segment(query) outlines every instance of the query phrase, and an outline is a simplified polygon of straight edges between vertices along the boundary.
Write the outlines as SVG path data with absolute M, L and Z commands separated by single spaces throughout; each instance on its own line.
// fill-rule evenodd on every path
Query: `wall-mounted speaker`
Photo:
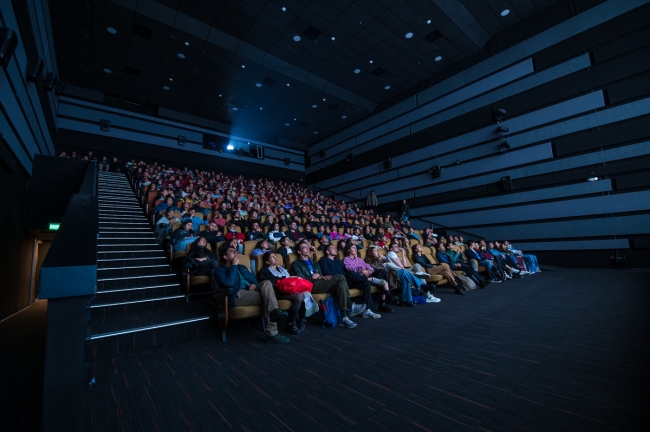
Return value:
M 255 148 L 255 154 L 256 158 L 260 159 L 264 159 L 264 147 L 260 146 L 261 145 L 256 145 Z
M 286 157 L 285 159 L 284 157 L 284 164 L 288 166 L 290 163 L 290 158 Z
M 111 128 L 110 121 L 111 120 L 102 119 L 100 121 L 100 129 L 107 132 L 110 131 L 110 126 Z
M 434 166 L 430 171 L 431 174 L 433 178 L 440 178 L 442 174 L 442 167 L 438 166 Z
M 178 145 L 181 146 L 185 146 L 186 142 L 186 137 L 181 135 L 179 135 L 178 140 Z
M 6 28 L 2 27 L 0 30 L 0 67 L 6 68 L 8 65 L 10 59 L 13 55 L 18 44 L 18 38 L 16 34 L 13 30 Z
M 353 152 L 349 153 L 347 157 L 346 156 L 346 161 L 347 163 L 351 163 L 355 161 L 355 157 Z
M 41 77 L 44 66 L 44 60 L 38 57 L 30 57 L 27 68 L 26 73 L 26 77 L 27 81 L 33 82 L 37 82 L 37 80 Z
M 48 90 L 53 90 L 58 80 L 58 76 L 56 73 L 52 72 L 48 72 L 46 75 L 44 82 L 44 87 Z
M 505 191 L 513 190 L 513 184 L 511 176 L 505 176 L 501 178 L 502 189 Z

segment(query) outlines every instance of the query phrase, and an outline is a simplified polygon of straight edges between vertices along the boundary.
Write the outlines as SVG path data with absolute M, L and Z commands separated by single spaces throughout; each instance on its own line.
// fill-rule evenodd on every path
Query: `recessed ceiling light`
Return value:
M 429 19 L 428 21 L 427 19 L 427 24 L 431 24 L 432 21 Z
M 189 42 L 186 41 L 185 44 L 187 46 L 189 46 Z
M 435 56 L 435 61 L 437 61 L 437 62 L 443 59 L 442 58 L 441 56 L 437 56 L 436 58 Z
M 335 37 L 333 35 L 331 38 L 332 41 L 335 41 Z
M 510 10 L 508 9 L 506 9 L 501 12 L 501 16 L 503 17 L 507 16 L 510 12 Z
M 411 32 L 407 32 L 409 33 L 406 33 L 405 37 L 408 39 L 409 39 L 413 37 L 413 33 Z
M 242 64 L 241 67 L 243 68 L 247 67 L 246 66 Z
M 110 69 L 106 68 L 105 68 L 102 70 L 106 73 L 110 74 L 112 71 Z
M 344 115 L 340 118 L 345 119 L 348 117 L 345 115 Z
M 263 110 L 263 107 L 260 107 L 260 110 Z
M 115 28 L 109 27 L 108 26 L 107 31 L 112 34 L 116 34 L 117 32 L 117 30 Z
M 166 90 L 170 90 L 170 87 L 168 86 L 163 86 L 163 89 Z
M 326 98 L 323 98 L 323 101 L 326 101 Z
M 315 104 L 311 106 L 313 107 L 311 108 L 317 108 L 317 105 Z
M 184 57 L 186 56 L 182 53 L 178 53 L 177 56 L 182 59 L 186 58 Z
M 293 39 L 295 42 L 299 42 L 301 39 L 302 38 L 298 35 L 295 35 L 293 38 Z
M 384 88 L 385 90 L 389 90 L 391 88 L 390 85 L 386 85 Z
M 281 6 L 281 10 L 284 12 L 286 12 L 286 7 L 283 6 L 282 8 Z
M 173 81 L 173 78 L 171 77 L 170 76 L 169 81 Z
M 260 83 L 256 83 L 255 86 L 259 88 L 260 87 L 262 87 L 262 84 Z
M 297 121 L 297 119 L 295 118 L 292 120 Z
M 238 111 L 238 107 L 233 107 L 232 110 L 234 111 Z
M 316 131 L 312 132 L 316 135 L 318 134 L 318 131 Z
M 373 62 L 373 60 L 369 60 L 369 63 L 372 64 Z
M 285 123 L 285 126 L 290 126 L 290 123 Z
M 220 97 L 222 97 L 222 94 L 217 95 Z
M 288 86 L 290 86 L 290 83 L 285 84 Z
M 360 69 L 355 69 L 354 72 L 356 74 L 360 73 Z

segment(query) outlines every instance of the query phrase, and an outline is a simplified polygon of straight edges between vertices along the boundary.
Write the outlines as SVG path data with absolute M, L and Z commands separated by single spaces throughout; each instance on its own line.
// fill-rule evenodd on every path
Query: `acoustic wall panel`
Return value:
M 623 216 L 602 218 L 535 223 L 528 223 L 513 225 L 490 227 L 470 227 L 460 228 L 487 239 L 528 240 L 534 239 L 571 238 L 609 236 L 617 235 L 647 234 L 650 223 L 650 214 Z M 433 217 L 430 222 L 436 222 Z
M 558 250 L 597 250 L 620 249 L 629 249 L 629 239 L 606 239 L 604 240 L 586 240 L 564 241 L 538 242 L 527 242 L 517 243 L 513 245 L 516 249 L 522 250 L 525 253 L 534 253 L 535 251 Z
M 474 211 L 454 214 L 436 216 L 435 220 L 442 225 L 460 227 L 494 224 L 506 224 L 527 221 L 564 218 L 605 214 L 612 214 L 636 211 L 650 210 L 650 191 L 642 191 L 623 194 L 583 198 L 509 207 L 502 207 L 491 209 L 483 209 L 479 208 Z
M 454 212 L 456 213 L 460 212 L 499 206 L 503 206 L 528 202 L 562 198 L 571 196 L 591 194 L 595 193 L 608 192 L 612 190 L 611 180 L 606 179 L 595 182 L 585 182 L 572 185 L 553 187 L 549 188 L 489 197 L 437 205 L 415 208 L 411 210 L 411 216 L 435 216 L 444 213 Z

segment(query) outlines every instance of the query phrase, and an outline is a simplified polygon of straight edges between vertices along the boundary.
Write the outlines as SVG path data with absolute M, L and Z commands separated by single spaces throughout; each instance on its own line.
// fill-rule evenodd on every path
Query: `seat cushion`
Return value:
M 229 310 L 229 320 L 235 320 L 244 319 L 261 315 L 261 306 L 243 306 L 241 307 L 235 307 Z
M 278 307 L 283 310 L 288 310 L 291 306 L 291 301 L 287 300 L 278 300 Z

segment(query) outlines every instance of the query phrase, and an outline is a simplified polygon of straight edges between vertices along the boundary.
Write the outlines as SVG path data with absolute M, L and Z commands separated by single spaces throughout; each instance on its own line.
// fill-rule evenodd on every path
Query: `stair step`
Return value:
M 89 321 L 89 332 L 86 338 L 85 351 L 85 362 L 91 362 L 114 357 L 120 355 L 175 344 L 195 339 L 215 333 L 215 329 L 213 317 L 214 307 L 209 305 L 209 300 L 205 300 L 163 308 L 154 308 L 130 312 L 125 314 L 112 314 L 92 316 Z
M 153 234 L 150 229 L 149 231 L 100 231 L 99 234 L 100 234 L 99 238 L 102 239 L 123 238 L 136 239 L 134 238 L 151 239 L 155 239 Z
M 97 239 L 97 246 L 105 246 L 121 244 L 126 245 L 140 244 L 141 245 L 153 245 L 158 246 L 155 242 L 153 236 L 149 237 L 117 237 L 113 238 L 107 237 L 101 237 Z
M 169 284 L 151 285 L 139 286 L 130 288 L 101 290 L 97 291 L 95 302 L 104 303 L 151 298 L 173 295 L 178 295 L 181 289 L 179 283 L 171 283 Z
M 115 251 L 107 250 L 109 251 L 98 251 L 97 255 L 99 260 L 134 259 L 144 259 L 163 258 L 166 260 L 167 258 L 162 250 L 158 247 L 157 249 L 144 250 L 140 250 L 122 251 L 121 250 Z
M 118 244 L 98 245 L 98 253 L 113 252 L 133 253 L 134 252 L 157 252 L 159 253 L 163 251 L 160 246 L 154 243 L 153 244 L 145 243 L 136 243 L 132 244 Z
M 97 269 L 98 282 L 100 279 L 125 278 L 130 278 L 144 276 L 155 276 L 169 274 L 170 266 L 166 263 L 161 264 L 157 264 L 145 266 L 110 267 L 102 268 Z
M 120 313 L 129 313 L 146 309 L 163 308 L 174 306 L 186 303 L 186 297 L 181 294 L 167 296 L 150 298 L 125 300 L 109 303 L 100 303 L 92 304 L 89 308 L 92 316 Z
M 103 278 L 98 276 L 97 283 L 97 290 L 103 290 L 120 289 L 140 286 L 155 285 L 164 285 L 179 282 L 179 278 L 176 274 L 170 273 L 163 274 L 130 276 L 109 277 Z

